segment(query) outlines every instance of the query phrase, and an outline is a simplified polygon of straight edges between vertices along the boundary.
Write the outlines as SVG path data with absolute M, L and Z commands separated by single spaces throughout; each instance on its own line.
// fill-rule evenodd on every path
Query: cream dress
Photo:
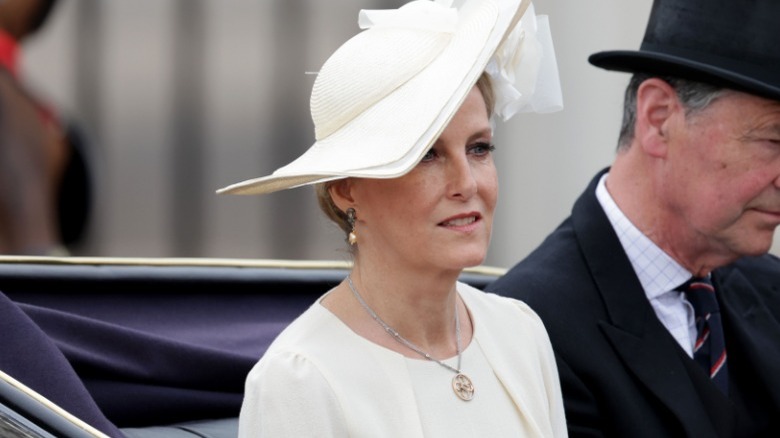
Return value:
M 249 374 L 239 424 L 239 437 L 566 437 L 567 433 L 557 370 L 548 337 L 537 315 L 522 302 L 480 291 L 459 282 L 457 288 L 472 317 L 474 328 L 473 338 L 462 354 L 462 372 L 471 378 L 475 389 L 473 400 L 466 402 L 457 398 L 450 385 L 455 373 L 434 362 L 409 358 L 373 343 L 356 334 L 318 302 L 313 305 L 280 334 Z M 450 358 L 446 362 L 454 366 L 458 358 Z

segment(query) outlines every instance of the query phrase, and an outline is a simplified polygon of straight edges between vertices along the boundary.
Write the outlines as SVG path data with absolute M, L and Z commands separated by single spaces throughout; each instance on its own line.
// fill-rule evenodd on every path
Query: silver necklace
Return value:
M 435 362 L 456 374 L 452 380 L 452 386 L 453 390 L 458 397 L 464 401 L 468 401 L 472 399 L 474 395 L 474 387 L 470 378 L 461 372 L 461 342 L 459 318 L 456 303 L 455 310 L 455 325 L 457 358 L 457 369 L 435 358 L 403 337 L 394 329 L 382 320 L 367 304 L 357 290 L 352 281 L 351 276 L 348 275 L 347 280 L 352 293 L 361 305 L 380 326 L 397 341 L 424 357 L 426 359 Z

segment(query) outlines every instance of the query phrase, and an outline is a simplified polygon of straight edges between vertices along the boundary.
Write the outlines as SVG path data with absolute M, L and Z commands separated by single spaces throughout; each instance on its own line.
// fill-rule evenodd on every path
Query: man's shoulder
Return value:
M 560 286 L 569 282 L 575 277 L 584 275 L 585 265 L 570 219 L 565 221 L 554 231 L 535 249 L 526 257 L 512 267 L 509 271 L 486 288 L 490 292 L 521 299 L 527 301 L 537 294 L 545 294 L 551 290 L 560 290 Z
M 744 257 L 738 260 L 729 266 L 737 269 L 759 273 L 776 277 L 780 274 L 780 257 L 772 254 L 763 254 L 765 255 L 754 257 Z
M 715 274 L 721 282 L 727 283 L 732 279 L 738 277 L 746 281 L 759 289 L 771 289 L 777 292 L 780 285 L 780 258 L 771 254 L 754 257 L 744 257 L 731 264 L 716 270 Z

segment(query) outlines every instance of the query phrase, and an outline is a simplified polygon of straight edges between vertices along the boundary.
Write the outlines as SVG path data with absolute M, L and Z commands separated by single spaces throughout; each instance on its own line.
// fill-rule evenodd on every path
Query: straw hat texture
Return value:
M 358 23 L 363 30 L 336 50 L 318 72 L 313 88 L 310 103 L 316 141 L 303 155 L 270 175 L 237 183 L 216 191 L 231 194 L 260 194 L 347 177 L 394 178 L 405 174 L 414 167 L 439 136 L 489 63 L 497 94 L 497 113 L 505 118 L 518 111 L 550 111 L 560 108 L 560 91 L 554 54 L 545 17 L 538 21 L 529 0 L 464 0 L 459 8 L 452 7 L 452 0 L 414 0 L 397 9 L 385 10 L 361 10 Z M 544 78 L 548 85 L 538 88 L 539 78 Z

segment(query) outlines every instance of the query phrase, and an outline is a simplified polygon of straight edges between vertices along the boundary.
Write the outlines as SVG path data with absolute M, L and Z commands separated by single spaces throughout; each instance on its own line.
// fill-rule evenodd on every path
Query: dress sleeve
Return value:
M 348 436 L 346 422 L 340 404 L 327 380 L 314 363 L 299 354 L 284 351 L 264 356 L 250 373 L 246 381 L 245 394 L 239 421 L 239 438 L 270 437 L 293 437 L 312 436 L 325 437 Z

